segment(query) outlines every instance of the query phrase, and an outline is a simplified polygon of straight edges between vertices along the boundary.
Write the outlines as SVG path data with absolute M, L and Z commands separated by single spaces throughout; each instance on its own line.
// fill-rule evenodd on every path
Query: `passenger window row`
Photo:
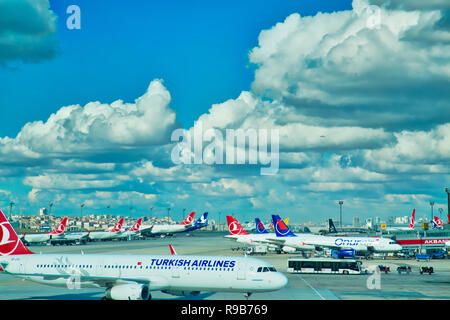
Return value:
M 73 268 L 92 269 L 94 265 L 67 265 L 45 264 L 40 264 L 35 266 L 38 268 Z M 184 270 L 197 270 L 220 271 L 234 271 L 234 268 L 222 268 L 200 267 L 184 267 Z M 143 269 L 143 266 L 116 265 L 102 265 L 101 267 L 105 269 L 137 269 L 139 266 L 139 269 Z M 164 266 L 146 266 L 145 269 L 152 269 L 156 270 L 167 269 L 172 269 L 172 267 Z M 273 267 L 268 269 L 274 269 Z M 272 271 L 277 271 L 275 270 L 269 270 Z M 269 268 L 264 268 L 267 269 Z

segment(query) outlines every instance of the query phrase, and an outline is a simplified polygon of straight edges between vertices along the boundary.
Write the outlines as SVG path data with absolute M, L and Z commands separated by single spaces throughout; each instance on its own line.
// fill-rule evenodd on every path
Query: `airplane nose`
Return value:
M 288 279 L 283 273 L 279 272 L 277 272 L 273 281 L 274 289 L 278 290 L 284 287 L 288 284 Z

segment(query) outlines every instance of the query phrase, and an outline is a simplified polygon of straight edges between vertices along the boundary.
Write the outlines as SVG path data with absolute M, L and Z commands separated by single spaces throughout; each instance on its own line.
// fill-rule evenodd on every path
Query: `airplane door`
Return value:
M 240 263 L 237 267 L 236 265 L 237 271 L 237 280 L 245 280 L 246 278 L 246 273 L 247 265 L 245 262 L 241 264 Z

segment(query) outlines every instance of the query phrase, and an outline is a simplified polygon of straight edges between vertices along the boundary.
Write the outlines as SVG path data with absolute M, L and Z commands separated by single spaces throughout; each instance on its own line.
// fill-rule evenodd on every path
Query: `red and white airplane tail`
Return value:
M 30 254 L 34 253 L 28 250 L 19 238 L 17 234 L 1 210 L 0 211 L 0 256 L 17 255 Z
M 180 223 L 178 224 L 182 225 L 187 225 L 192 224 L 196 212 L 192 212 Z
M 227 221 L 230 235 L 247 235 L 250 234 L 246 231 L 244 229 L 237 219 L 231 216 L 226 216 Z
M 171 255 L 176 255 L 177 254 L 172 245 L 173 244 L 169 244 L 169 248 L 170 248 Z
M 111 232 L 119 232 L 121 230 L 124 219 L 125 218 L 121 218 L 118 222 L 112 229 L 106 231 Z
M 128 231 L 139 231 L 141 224 L 143 219 L 141 218 L 139 218 Z
M 414 208 L 411 216 L 410 221 L 408 228 L 409 226 L 409 229 L 414 229 L 415 215 L 415 210 Z
M 51 235 L 63 234 L 65 230 L 68 219 L 66 216 L 55 229 L 48 234 L 52 234 Z

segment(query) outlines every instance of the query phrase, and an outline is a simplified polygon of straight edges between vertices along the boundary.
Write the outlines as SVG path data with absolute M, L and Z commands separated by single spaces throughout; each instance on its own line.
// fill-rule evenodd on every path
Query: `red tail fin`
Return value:
M 128 230 L 130 231 L 139 231 L 142 221 L 142 218 L 139 218 L 135 224 Z
M 60 234 L 64 233 L 68 219 L 66 216 L 61 222 L 50 234 L 54 235 L 55 234 Z
M 110 230 L 107 232 L 117 232 L 121 230 L 124 219 L 125 218 L 121 218 L 117 224 Z
M 172 245 L 173 244 L 169 244 L 169 248 L 170 248 L 171 255 L 176 255 L 176 253 Z
M 412 215 L 410 220 L 409 227 L 410 229 L 414 229 L 415 213 L 415 209 L 413 209 Z
M 227 221 L 230 235 L 245 235 L 249 234 L 248 232 L 244 230 L 240 223 L 234 217 L 230 216 L 226 216 Z
M 179 224 L 182 225 L 187 225 L 192 223 L 196 212 L 192 212 Z
M 29 254 L 33 254 L 33 252 L 29 251 L 20 240 L 17 234 L 1 210 L 0 211 L 0 256 L 15 255 Z

